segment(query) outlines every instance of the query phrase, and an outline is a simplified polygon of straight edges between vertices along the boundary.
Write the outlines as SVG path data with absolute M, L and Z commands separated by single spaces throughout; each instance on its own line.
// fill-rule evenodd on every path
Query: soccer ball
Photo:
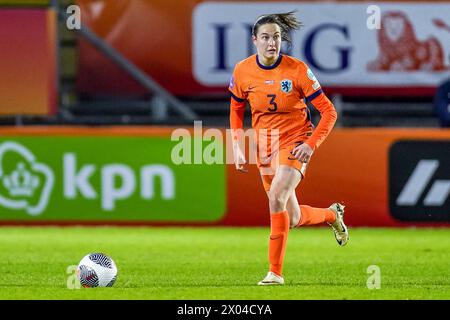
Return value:
M 114 262 L 108 255 L 101 253 L 90 253 L 83 258 L 80 262 L 77 268 L 77 276 L 82 286 L 91 288 L 96 287 L 111 287 L 116 280 L 117 276 L 117 268 Z

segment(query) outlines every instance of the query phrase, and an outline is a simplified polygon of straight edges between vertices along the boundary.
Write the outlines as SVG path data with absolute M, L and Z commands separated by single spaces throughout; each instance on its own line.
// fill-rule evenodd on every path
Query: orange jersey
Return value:
M 242 114 L 245 107 L 245 100 L 249 102 L 252 114 L 252 126 L 257 132 L 262 129 L 278 129 L 280 146 L 286 145 L 301 141 L 308 143 L 313 149 L 321 143 L 332 129 L 336 119 L 336 112 L 333 106 L 323 93 L 318 81 L 312 72 L 304 62 L 289 56 L 280 54 L 276 63 L 268 67 L 260 64 L 255 54 L 237 64 L 234 70 L 229 87 L 232 97 L 231 113 L 230 118 L 233 127 L 242 120 Z M 318 127 L 314 130 L 305 100 L 311 101 L 320 112 L 322 117 Z

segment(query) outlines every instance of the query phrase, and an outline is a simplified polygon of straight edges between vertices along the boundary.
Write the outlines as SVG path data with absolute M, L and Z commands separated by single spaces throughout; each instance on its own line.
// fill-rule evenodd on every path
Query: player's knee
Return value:
M 281 192 L 273 191 L 272 191 L 273 190 L 269 191 L 269 203 L 271 210 L 277 212 L 286 210 L 286 206 L 288 198 L 289 197 Z

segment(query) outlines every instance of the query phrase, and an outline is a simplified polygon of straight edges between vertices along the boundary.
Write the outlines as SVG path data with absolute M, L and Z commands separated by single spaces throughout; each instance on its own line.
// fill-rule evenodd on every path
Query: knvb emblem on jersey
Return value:
M 446 141 L 401 141 L 394 144 L 391 148 L 389 155 L 389 165 L 390 169 L 389 176 L 390 183 L 389 200 L 391 214 L 396 218 L 403 221 L 450 221 L 450 170 L 450 159 L 448 156 L 448 150 L 450 150 L 450 142 Z
M 281 86 L 281 88 L 282 92 L 286 93 L 290 93 L 292 90 L 292 81 L 288 79 L 285 79 L 280 82 Z
M 46 208 L 54 185 L 54 172 L 46 165 L 37 161 L 36 157 L 24 146 L 15 142 L 9 141 L 0 144 L 0 205 L 7 209 L 18 210 L 25 210 L 26 213 L 33 216 L 41 214 Z

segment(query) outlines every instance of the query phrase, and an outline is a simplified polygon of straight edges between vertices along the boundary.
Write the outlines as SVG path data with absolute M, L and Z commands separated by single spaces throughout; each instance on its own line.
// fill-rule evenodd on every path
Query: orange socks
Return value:
M 290 225 L 289 218 L 287 211 L 282 211 L 274 214 L 270 214 L 271 220 L 271 229 L 269 245 L 269 254 L 270 270 L 278 275 L 282 275 L 282 270 L 283 262 L 285 254 L 287 239 Z
M 334 212 L 330 209 L 326 208 L 316 208 L 305 205 L 300 205 L 301 213 L 301 218 L 297 226 L 297 227 L 305 225 L 313 225 L 322 223 L 326 222 L 330 223 L 334 223 L 336 218 Z
M 287 241 L 288 234 L 290 227 L 289 215 L 287 211 L 282 211 L 274 214 L 270 214 L 271 224 L 271 229 L 269 245 L 269 256 L 270 270 L 276 274 L 281 276 Z M 297 227 L 304 225 L 312 225 L 326 222 L 331 223 L 335 222 L 335 213 L 331 210 L 327 208 L 315 208 L 304 205 L 300 205 L 301 213 L 301 218 Z

